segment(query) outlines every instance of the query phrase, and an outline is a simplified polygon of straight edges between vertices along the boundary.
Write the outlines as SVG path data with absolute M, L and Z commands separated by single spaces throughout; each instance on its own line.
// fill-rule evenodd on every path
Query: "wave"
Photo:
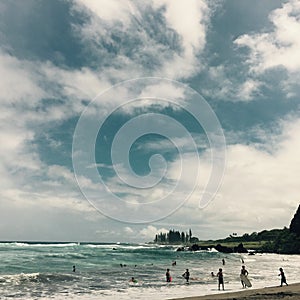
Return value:
M 78 276 L 74 274 L 52 273 L 19 273 L 21 274 L 7 275 L 1 275 L 0 278 L 0 282 L 3 284 L 7 283 L 18 284 L 24 283 L 29 282 L 27 283 L 35 282 L 42 283 L 57 282 L 61 283 L 62 282 L 78 280 Z
M 0 243 L 0 246 L 6 246 L 25 247 L 71 247 L 78 246 L 81 244 L 79 243 L 42 243 L 24 242 L 2 242 L 4 243 Z
M 57 243 L 52 244 L 48 243 L 50 244 L 29 244 L 29 246 L 45 247 L 71 247 L 78 246 L 81 244 L 77 243 L 65 243 L 57 244 L 59 243 L 55 244 Z
M 114 244 L 83 244 L 83 246 L 90 248 L 99 248 L 111 250 L 119 250 L 117 249 L 125 250 L 146 249 L 150 249 L 165 248 L 168 246 L 162 245 L 158 245 L 140 244 L 124 244 L 116 243 Z

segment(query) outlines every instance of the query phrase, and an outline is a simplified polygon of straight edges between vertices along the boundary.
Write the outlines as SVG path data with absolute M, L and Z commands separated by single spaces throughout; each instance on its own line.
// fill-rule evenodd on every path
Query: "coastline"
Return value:
M 295 283 L 288 286 L 284 286 L 282 287 L 278 286 L 262 288 L 258 289 L 251 289 L 243 290 L 236 292 L 222 292 L 218 294 L 214 294 L 202 296 L 178 298 L 168 298 L 171 300 L 249 300 L 257 300 L 272 299 L 277 300 L 275 299 L 288 300 L 300 300 L 300 283 Z

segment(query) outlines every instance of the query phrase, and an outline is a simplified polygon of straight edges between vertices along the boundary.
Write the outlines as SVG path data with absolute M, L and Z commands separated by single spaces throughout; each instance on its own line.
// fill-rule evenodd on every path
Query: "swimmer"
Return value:
M 132 276 L 130 282 L 135 283 L 139 282 L 133 277 Z

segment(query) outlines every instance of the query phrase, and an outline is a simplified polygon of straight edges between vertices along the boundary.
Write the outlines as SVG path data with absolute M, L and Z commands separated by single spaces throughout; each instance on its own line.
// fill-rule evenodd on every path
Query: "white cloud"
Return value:
M 155 235 L 161 232 L 163 233 L 167 233 L 169 230 L 170 229 L 160 228 L 156 228 L 155 226 L 151 225 L 150 225 L 140 230 L 139 235 L 147 241 L 150 241 L 154 239 Z
M 83 68 L 78 70 L 69 70 L 57 67 L 49 62 L 43 63 L 17 59 L 16 57 L 0 52 L 0 73 L 2 79 L 0 83 L 0 104 L 2 108 L 1 120 L 16 119 L 19 126 L 25 127 L 31 122 L 43 124 L 50 121 L 67 119 L 71 116 L 80 112 L 84 109 L 84 105 L 80 102 L 83 100 L 91 100 L 99 94 L 111 86 L 108 80 L 101 78 L 98 73 L 87 68 Z M 55 101 L 62 98 L 66 99 L 64 103 Z M 47 102 L 42 101 L 47 98 Z
M 26 61 L 19 60 L 11 55 L 4 53 L 0 51 L 0 74 L 1 78 L 0 83 L 0 101 L 2 105 L 12 103 L 20 103 L 25 102 L 27 106 L 32 106 L 36 104 L 42 97 L 46 97 L 47 93 L 41 88 L 40 88 L 38 83 L 35 79 L 30 64 Z
M 77 1 L 74 9 L 78 11 L 85 11 L 89 7 L 89 20 L 82 26 L 74 25 L 74 30 L 93 54 L 99 63 L 98 70 L 102 69 L 106 58 L 111 61 L 110 66 L 105 66 L 105 74 L 118 80 L 144 76 L 157 76 L 180 79 L 189 77 L 199 70 L 201 64 L 197 57 L 205 47 L 207 25 L 209 17 L 209 9 L 205 1 L 191 1 L 188 6 L 185 1 L 154 1 L 147 4 L 135 4 L 124 1 L 118 8 L 115 1 L 108 5 L 103 6 L 101 2 L 91 1 Z M 164 23 L 155 21 L 156 16 L 152 14 L 163 9 Z M 115 38 L 120 36 L 127 41 L 124 49 L 120 49 Z M 115 50 L 109 52 L 101 46 L 103 42 Z M 154 25 L 156 34 L 152 33 Z
M 256 96 L 261 94 L 260 88 L 265 85 L 261 80 L 250 74 L 247 75 L 243 81 L 239 78 L 233 77 L 229 72 L 233 70 L 228 70 L 228 66 L 222 65 L 212 66 L 208 67 L 207 72 L 207 84 L 203 84 L 201 87 L 201 91 L 205 97 L 206 96 L 216 98 L 223 101 L 226 100 L 234 102 L 244 102 L 253 100 Z
M 139 97 L 143 98 L 145 97 L 149 98 L 151 97 L 164 100 L 165 99 L 172 101 L 176 103 L 180 101 L 184 100 L 185 95 L 185 91 L 184 87 L 179 88 L 179 84 L 176 86 L 174 82 L 172 82 L 168 83 L 162 80 L 163 81 L 158 84 L 147 85 L 145 89 L 144 88 L 139 96 Z
M 274 31 L 255 34 L 245 34 L 236 39 L 235 42 L 238 46 L 246 46 L 251 50 L 248 62 L 250 65 L 252 71 L 260 73 L 268 69 L 276 67 L 284 67 L 290 72 L 298 72 L 300 69 L 300 42 L 299 38 L 300 34 L 300 3 L 296 0 L 292 0 L 282 5 L 282 7 L 273 11 L 269 16 L 270 21 L 274 24 Z
M 84 108 L 82 106 L 76 107 L 77 101 L 84 99 L 91 100 L 97 96 L 101 92 L 109 88 L 111 85 L 104 77 L 100 78 L 98 73 L 88 68 L 83 68 L 75 70 L 68 70 L 57 67 L 49 63 L 40 65 L 40 72 L 43 72 L 44 79 L 50 83 L 53 83 L 61 87 L 58 92 L 67 97 L 73 106 L 75 111 L 80 111 Z
M 106 22 L 110 23 L 116 21 L 124 23 L 129 23 L 130 15 L 132 7 L 130 1 L 125 0 L 121 2 L 117 0 L 104 1 L 86 0 L 75 0 L 76 4 L 89 10 L 99 18 Z
M 160 72 L 161 73 L 171 78 L 183 78 L 191 76 L 197 69 L 198 72 L 201 66 L 196 56 L 198 54 L 203 50 L 206 42 L 206 36 L 207 24 L 209 17 L 209 10 L 207 4 L 203 1 L 196 1 L 198 0 L 189 1 L 188 6 L 185 0 L 180 0 L 176 1 L 168 0 L 161 1 L 157 0 L 153 0 L 154 7 L 164 7 L 165 9 L 164 15 L 168 26 L 176 31 L 180 38 L 183 49 L 183 53 L 175 54 L 173 60 L 165 62 Z
M 236 97 L 243 100 L 248 100 L 253 99 L 254 95 L 258 93 L 259 93 L 259 88 L 261 87 L 262 83 L 256 80 L 250 79 L 249 79 L 243 83 L 239 88 L 237 92 L 237 96 Z
M 193 57 L 194 54 L 205 46 L 206 30 L 206 23 L 208 16 L 208 8 L 207 4 L 203 1 L 191 0 L 187 5 L 186 1 L 182 0 L 175 1 L 169 0 L 160 1 L 158 0 L 153 0 L 154 6 L 159 7 L 165 6 L 165 10 L 164 15 L 167 21 L 167 25 L 174 29 L 182 39 L 182 43 L 186 57 Z
M 134 231 L 131 227 L 127 226 L 125 228 L 124 226 L 124 231 L 126 234 L 130 234 L 130 235 L 134 233 Z
M 32 61 L 17 58 L 3 52 L 0 53 L 0 110 L 0 145 L 1 205 L 9 210 L 22 212 L 25 208 L 30 219 L 30 208 L 38 214 L 41 209 L 61 212 L 76 216 L 81 213 L 86 219 L 91 215 L 98 220 L 92 213 L 94 209 L 80 194 L 72 171 L 63 166 L 48 165 L 41 160 L 38 149 L 34 143 L 38 132 L 44 130 L 46 138 L 52 146 L 60 148 L 61 144 L 47 138 L 47 129 L 81 112 L 84 107 L 82 100 L 90 100 L 119 80 L 148 75 L 166 76 L 172 78 L 188 78 L 200 70 L 203 62 L 199 58 L 206 44 L 206 34 L 210 10 L 203 0 L 190 2 L 165 0 L 150 2 L 152 12 L 160 12 L 163 18 L 158 25 L 154 17 L 147 23 L 144 17 L 148 12 L 149 6 L 142 4 L 136 5 L 128 1 L 120 2 L 115 0 L 103 2 L 77 0 L 74 9 L 83 10 L 90 16 L 89 20 L 73 28 L 93 55 L 99 65 L 93 68 L 85 67 L 76 70 L 57 67 L 50 62 Z M 172 224 L 195 223 L 211 229 L 207 237 L 232 228 L 256 230 L 260 228 L 288 225 L 290 217 L 298 203 L 299 147 L 298 135 L 300 125 L 298 121 L 285 125 L 284 133 L 273 152 L 267 153 L 253 146 L 238 144 L 228 147 L 228 165 L 225 178 L 216 200 L 203 211 L 198 212 L 199 196 L 203 190 L 211 166 L 202 158 L 200 164 L 201 172 L 198 186 L 190 201 L 173 216 L 168 219 Z M 274 25 L 274 31 L 257 34 L 247 34 L 238 38 L 234 43 L 250 48 L 249 63 L 251 67 L 251 76 L 241 85 L 228 79 L 223 66 L 208 68 L 209 76 L 218 83 L 214 93 L 222 97 L 231 95 L 250 101 L 259 90 L 261 83 L 256 79 L 256 75 L 275 67 L 282 66 L 293 75 L 300 70 L 299 42 L 300 30 L 299 20 L 300 4 L 296 1 L 290 1 L 271 13 L 270 19 Z M 166 196 L 170 191 L 170 179 L 176 180 L 180 174 L 180 164 L 176 161 L 171 163 L 167 179 L 153 191 L 135 191 L 122 185 L 113 177 L 110 182 L 113 191 L 125 193 L 124 201 L 139 202 L 141 197 L 150 202 Z M 165 85 L 149 86 L 139 96 L 173 97 L 177 100 L 185 99 L 182 91 Z M 105 109 L 130 97 L 132 91 L 120 88 L 111 93 L 109 97 L 100 101 L 96 106 Z M 181 200 L 192 190 L 193 174 L 185 173 L 183 189 L 173 196 Z M 157 232 L 168 230 L 149 226 L 139 232 L 147 240 L 152 239 Z M 190 169 L 197 163 L 185 153 L 186 167 Z M 84 177 L 85 185 L 91 189 L 100 188 Z M 151 149 L 162 148 L 162 144 L 147 144 Z M 185 140 L 178 139 L 178 143 L 189 151 Z M 125 227 L 123 233 L 134 234 L 132 227 Z M 169 203 L 162 203 L 165 212 Z M 108 45 L 113 51 L 107 50 L 102 44 Z M 112 33 L 122 41 L 114 40 Z
M 0 71 L 2 79 L 0 85 L 0 107 L 1 111 L 0 122 L 1 131 L 0 136 L 0 149 L 1 159 L 0 163 L 1 189 L 1 202 L 11 209 L 21 210 L 25 208 L 35 211 L 46 208 L 52 209 L 57 208 L 62 211 L 66 210 L 70 214 L 87 211 L 86 218 L 94 209 L 82 196 L 78 191 L 76 181 L 73 173 L 63 166 L 52 165 L 48 166 L 45 162 L 41 161 L 39 150 L 37 146 L 36 136 L 43 128 L 47 141 L 47 130 L 53 126 L 53 121 L 63 121 L 83 110 L 84 106 L 80 101 L 95 96 L 102 90 L 109 86 L 105 80 L 101 81 L 96 73 L 86 68 L 73 71 L 56 67 L 49 62 L 44 63 L 18 59 L 8 54 L 1 52 L 0 57 Z M 92 187 L 92 183 L 86 179 L 86 185 Z M 65 99 L 65 102 L 57 101 L 57 99 Z M 58 148 L 61 144 L 55 144 Z M 44 99 L 49 99 L 46 103 Z
M 277 140 L 277 147 L 273 147 L 272 152 L 265 152 L 264 147 L 257 148 L 253 145 L 236 144 L 228 146 L 227 153 L 227 164 L 222 184 L 216 198 L 203 210 L 198 210 L 201 193 L 201 187 L 194 193 L 189 201 L 172 216 L 166 219 L 171 224 L 175 224 L 179 219 L 182 226 L 191 224 L 192 228 L 198 231 L 202 238 L 223 237 L 233 232 L 243 233 L 262 230 L 268 228 L 281 228 L 288 225 L 299 203 L 299 187 L 300 159 L 298 154 L 300 149 L 300 142 L 298 137 L 300 128 L 300 120 L 285 121 L 277 126 L 283 126 L 283 131 Z M 202 175 L 208 176 L 208 165 L 202 164 Z M 185 195 L 193 188 L 188 184 L 193 180 L 187 180 Z M 203 231 L 203 228 L 209 228 L 208 232 Z M 264 143 L 268 143 L 267 135 Z

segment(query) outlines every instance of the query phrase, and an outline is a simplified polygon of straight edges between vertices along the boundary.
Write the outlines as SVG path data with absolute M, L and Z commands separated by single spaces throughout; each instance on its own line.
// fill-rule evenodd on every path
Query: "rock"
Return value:
M 248 250 L 245 248 L 244 247 L 242 243 L 241 243 L 236 247 L 234 247 L 234 252 L 239 253 L 248 253 Z
M 291 221 L 290 226 L 290 231 L 300 236 L 300 204 L 299 206 L 296 213 Z
M 216 250 L 223 253 L 232 253 L 234 252 L 232 248 L 224 246 L 220 245 L 222 244 L 217 244 L 215 247 Z
M 201 250 L 201 247 L 199 245 L 195 244 L 191 245 L 193 246 L 190 246 L 188 250 L 191 251 L 197 251 Z
M 176 252 L 177 251 L 184 251 L 184 247 L 181 247 L 177 248 Z

